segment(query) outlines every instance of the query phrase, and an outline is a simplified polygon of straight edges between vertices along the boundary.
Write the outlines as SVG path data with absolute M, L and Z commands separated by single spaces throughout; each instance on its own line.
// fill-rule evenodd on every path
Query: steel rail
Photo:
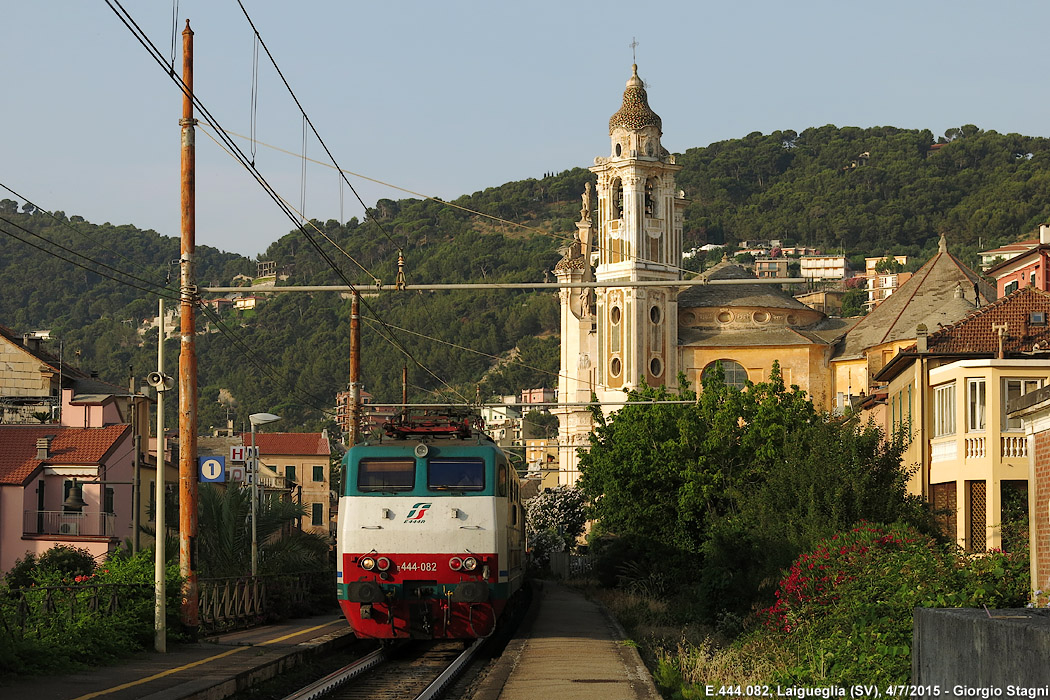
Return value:
M 436 700 L 446 688 L 460 674 L 462 670 L 473 658 L 482 644 L 486 641 L 486 638 L 478 638 L 471 646 L 466 649 L 421 693 L 417 696 L 416 700 Z
M 350 664 L 301 689 L 290 695 L 286 696 L 283 700 L 314 700 L 323 697 L 348 681 L 383 662 L 387 659 L 388 648 L 381 648 Z

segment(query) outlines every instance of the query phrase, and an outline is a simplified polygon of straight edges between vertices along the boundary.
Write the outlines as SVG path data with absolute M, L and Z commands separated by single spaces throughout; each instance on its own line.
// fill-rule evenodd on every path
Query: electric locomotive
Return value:
M 384 428 L 389 438 L 374 444 L 366 442 L 353 446 L 344 458 L 344 490 L 339 502 L 337 578 L 339 605 L 357 636 L 364 638 L 476 638 L 490 635 L 510 596 L 521 587 L 524 576 L 524 513 L 521 506 L 519 481 L 504 452 L 480 428 L 480 423 L 465 413 L 445 412 L 439 415 L 426 412 L 404 414 Z

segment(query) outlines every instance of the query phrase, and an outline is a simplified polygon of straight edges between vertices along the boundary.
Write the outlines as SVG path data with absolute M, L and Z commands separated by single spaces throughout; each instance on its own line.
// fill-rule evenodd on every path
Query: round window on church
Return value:
M 620 323 L 621 317 L 621 311 L 618 306 L 614 306 L 610 311 L 610 319 L 611 323 L 616 324 Z
M 758 323 L 766 323 L 769 319 L 769 313 L 762 311 L 758 311 L 753 314 L 753 320 Z
M 650 319 L 652 323 L 656 324 L 660 323 L 662 316 L 661 312 L 660 307 L 656 306 L 652 306 L 650 310 Z
M 659 376 L 662 372 L 662 364 L 659 358 L 652 358 L 650 362 L 650 371 L 651 375 L 655 376 Z
M 610 365 L 610 371 L 612 376 L 619 376 L 621 371 L 621 362 L 619 358 L 612 358 Z
M 717 320 L 721 323 L 730 323 L 733 319 L 733 314 L 728 311 L 723 311 L 717 314 Z
M 622 148 L 621 144 L 617 143 L 614 148 L 614 152 L 617 157 L 621 156 L 622 152 Z
M 728 359 L 722 359 L 708 364 L 704 369 L 701 376 L 702 384 L 708 381 L 719 364 L 724 374 L 724 385 L 743 390 L 746 386 L 748 379 L 747 371 L 743 366 L 736 362 Z

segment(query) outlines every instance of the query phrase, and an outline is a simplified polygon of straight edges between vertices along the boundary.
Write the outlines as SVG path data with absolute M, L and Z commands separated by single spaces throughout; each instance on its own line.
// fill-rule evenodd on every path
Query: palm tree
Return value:
M 201 484 L 199 491 L 198 550 L 198 570 L 201 576 L 211 578 L 236 577 L 249 575 L 251 568 L 251 492 L 249 488 L 220 488 L 210 484 Z M 328 567 L 329 539 L 322 535 L 304 532 L 294 526 L 297 520 L 305 516 L 305 509 L 299 504 L 272 495 L 260 502 L 257 512 L 258 569 L 265 574 L 317 571 Z

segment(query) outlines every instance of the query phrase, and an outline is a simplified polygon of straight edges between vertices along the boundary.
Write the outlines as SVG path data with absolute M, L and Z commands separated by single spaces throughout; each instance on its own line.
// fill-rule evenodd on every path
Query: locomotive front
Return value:
M 338 563 L 338 591 L 341 608 L 357 635 L 364 638 L 474 638 L 490 635 L 510 595 L 521 586 L 523 554 L 523 516 L 518 499 L 518 481 L 502 450 L 481 435 L 465 439 L 458 436 L 419 441 L 354 446 L 345 457 L 345 485 L 339 508 Z

